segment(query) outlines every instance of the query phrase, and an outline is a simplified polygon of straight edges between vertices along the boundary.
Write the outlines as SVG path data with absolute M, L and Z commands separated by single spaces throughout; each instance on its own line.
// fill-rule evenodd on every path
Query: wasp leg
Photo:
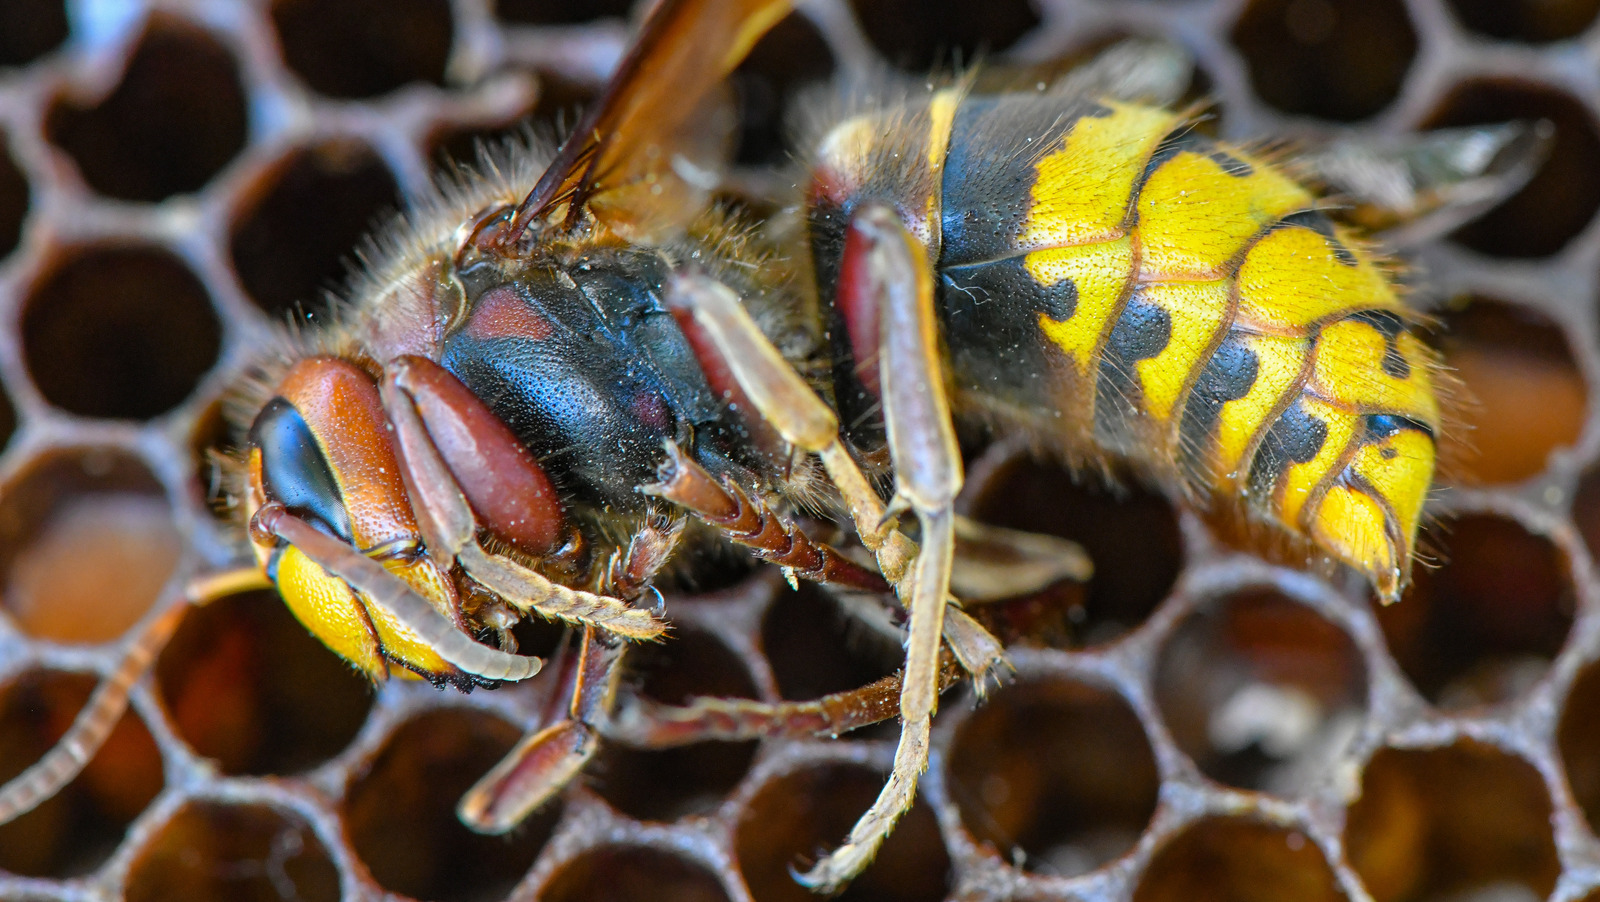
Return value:
M 880 571 L 903 599 L 909 597 L 910 562 L 917 556 L 917 544 L 893 528 L 893 521 L 885 519 L 885 507 L 840 438 L 836 416 L 766 338 L 730 289 L 707 277 L 686 272 L 675 277 L 667 298 L 669 305 L 688 310 L 713 343 L 739 385 L 762 416 L 791 445 L 818 456 L 843 499 L 863 545 L 875 555 Z M 1005 661 L 999 642 L 965 612 L 953 607 L 945 619 L 946 640 L 981 692 L 987 677 Z
M 1093 565 L 1086 552 L 1077 543 L 1051 535 L 1004 528 L 957 515 L 955 522 L 956 550 L 951 582 L 954 593 L 969 605 L 1020 597 L 1037 592 L 1061 581 L 1085 582 L 1093 575 Z
M 1407 247 L 1438 237 L 1471 220 L 1525 185 L 1546 158 L 1555 131 L 1551 123 L 1542 121 L 1508 123 L 1441 130 L 1415 135 L 1367 137 L 1337 141 L 1307 151 L 1298 161 L 1352 205 L 1344 217 L 1377 234 L 1390 246 Z
M 872 204 L 861 209 L 853 219 L 846 254 L 854 244 L 865 265 L 857 267 L 881 314 L 880 379 L 888 442 L 895 469 L 896 496 L 917 515 L 923 535 L 912 590 L 904 683 L 900 701 L 901 733 L 888 783 L 842 844 L 799 879 L 806 885 L 822 892 L 836 891 L 867 866 L 900 817 L 911 807 L 920 774 L 927 768 L 932 718 L 937 706 L 939 648 L 954 553 L 954 501 L 965 478 L 944 383 L 931 272 L 923 245 L 908 231 L 892 210 Z
M 456 560 L 471 577 L 523 611 L 531 610 L 544 617 L 597 626 L 629 639 L 655 639 L 666 627 L 646 610 L 635 608 L 622 599 L 566 587 L 506 556 L 489 553 L 478 541 L 478 524 L 471 506 L 447 463 L 443 460 L 417 408 L 417 400 L 428 392 L 429 369 L 438 366 L 417 358 L 401 358 L 388 364 L 380 390 L 385 410 L 394 426 L 405 483 L 416 511 L 418 524 L 432 554 Z
M 626 700 L 601 729 L 607 739 L 640 748 L 669 748 L 706 741 L 741 741 L 764 738 L 831 738 L 896 717 L 903 684 L 902 673 L 896 673 L 858 688 L 803 702 L 766 703 L 752 700 L 711 697 L 695 697 L 683 705 L 666 705 L 640 696 Z M 942 658 L 938 691 L 943 692 L 958 680 L 963 670 L 948 652 Z
M 40 760 L 0 787 L 0 825 L 11 822 L 60 792 L 82 772 L 105 742 L 127 708 L 132 687 L 143 677 L 177 629 L 188 606 L 176 605 L 154 620 L 134 637 L 114 671 L 100 683 L 64 735 Z M 271 588 L 270 582 L 258 567 L 248 566 L 196 578 L 184 592 L 190 605 L 199 606 L 221 597 L 255 589 Z
M 728 479 L 720 481 L 687 457 L 675 443 L 668 443 L 668 458 L 659 471 L 659 481 L 640 490 L 685 508 L 735 542 L 753 550 L 758 557 L 781 566 L 802 579 L 870 593 L 888 593 L 892 587 L 879 574 L 858 565 L 824 543 L 814 542 L 795 526 L 758 499 L 753 499 Z
M 574 780 L 598 750 L 600 735 L 594 725 L 604 719 L 616 695 L 625 643 L 591 625 L 585 627 L 572 679 L 566 717 L 527 736 L 465 794 L 457 806 L 458 819 L 476 832 L 500 835 L 511 830 Z

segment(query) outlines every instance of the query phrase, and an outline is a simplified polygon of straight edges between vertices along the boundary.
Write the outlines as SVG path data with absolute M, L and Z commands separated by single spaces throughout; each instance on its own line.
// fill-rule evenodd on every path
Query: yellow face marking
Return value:
M 1134 184 L 1157 145 L 1178 124 L 1178 117 L 1164 109 L 1106 101 L 1110 116 L 1083 115 L 1065 137 L 1061 147 L 1040 159 L 1028 217 L 1018 242 L 1024 248 L 1064 247 L 1119 238 Z
M 1228 279 L 1209 282 L 1183 282 L 1150 284 L 1141 289 L 1142 300 L 1167 310 L 1170 321 L 1170 338 L 1165 348 L 1155 356 L 1137 361 L 1134 365 L 1143 389 L 1146 411 L 1159 421 L 1167 421 L 1191 375 L 1197 368 L 1200 359 L 1209 349 L 1228 311 L 1231 283 Z
M 1065 279 L 1071 279 L 1077 289 L 1077 303 L 1073 314 L 1068 320 L 1058 321 L 1041 312 L 1038 323 L 1046 336 L 1068 356 L 1085 378 L 1091 373 L 1108 323 L 1117 310 L 1122 293 L 1132 275 L 1133 265 L 1132 239 L 1125 237 L 1120 240 L 1088 245 L 1061 247 L 1035 251 L 1026 255 L 1024 265 L 1031 276 L 1042 285 L 1053 286 Z
M 1312 324 L 1352 308 L 1373 308 L 1402 312 L 1405 306 L 1384 273 L 1350 245 L 1345 245 L 1357 265 L 1341 262 L 1326 238 L 1308 228 L 1286 227 L 1271 232 L 1251 247 L 1239 271 L 1239 323 L 1259 331 L 1288 335 L 1305 335 Z
M 1385 335 L 1369 323 L 1349 318 L 1322 329 L 1317 343 L 1315 365 L 1307 390 L 1328 402 L 1366 413 L 1386 413 L 1409 417 L 1436 429 L 1440 419 L 1439 404 L 1432 385 L 1433 353 L 1409 332 L 1400 332 L 1393 347 L 1404 364 L 1403 378 L 1385 370 L 1384 361 L 1391 354 Z
M 1397 592 L 1399 577 L 1395 563 L 1397 550 L 1390 543 L 1384 510 L 1381 504 L 1370 496 L 1348 486 L 1334 485 L 1322 497 L 1311 523 L 1311 535 L 1321 547 L 1357 569 L 1370 579 L 1381 595 L 1390 601 Z
M 1357 451 L 1348 469 L 1365 480 L 1385 503 L 1397 523 L 1401 538 L 1407 546 L 1397 550 L 1396 559 L 1402 561 L 1408 560 L 1435 468 L 1436 451 L 1434 441 L 1427 435 L 1415 429 L 1401 429 L 1379 439 L 1370 441 Z
M 1142 273 L 1146 280 L 1191 279 L 1216 279 L 1228 274 L 1223 269 L 1262 228 L 1292 212 L 1308 207 L 1313 199 L 1307 191 L 1276 169 L 1220 143 L 1217 147 L 1252 168 L 1248 175 L 1232 175 L 1209 155 L 1187 151 L 1176 154 L 1149 176 L 1137 200 L 1138 231 L 1142 244 Z
M 276 585 L 279 593 L 289 609 L 302 625 L 336 654 L 350 662 L 372 679 L 381 681 L 388 673 L 387 665 L 379 651 L 378 641 L 355 593 L 343 580 L 333 576 L 291 545 L 284 550 L 279 560 Z
M 1307 414 L 1323 423 L 1326 429 L 1324 440 L 1317 454 L 1305 463 L 1290 463 L 1282 479 L 1277 514 L 1284 523 L 1299 526 L 1304 505 L 1342 456 L 1362 425 L 1362 418 L 1323 403 L 1312 397 L 1302 397 L 1300 403 Z
M 1283 396 L 1295 385 L 1310 347 L 1310 340 L 1251 335 L 1243 341 L 1256 356 L 1258 363 L 1256 380 L 1244 397 L 1224 403 L 1218 419 L 1218 472 L 1232 482 L 1242 481 L 1245 477 L 1246 456 L 1253 446 L 1257 435 L 1268 426 Z

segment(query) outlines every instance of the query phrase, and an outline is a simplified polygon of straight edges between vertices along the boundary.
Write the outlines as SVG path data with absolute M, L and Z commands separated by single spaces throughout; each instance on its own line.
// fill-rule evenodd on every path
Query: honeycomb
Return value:
M 864 900 L 1600 900 L 1600 391 L 1600 225 L 1600 0 L 818 0 L 766 38 L 735 79 L 745 123 L 739 159 L 753 167 L 782 160 L 781 111 L 803 83 L 882 62 L 914 70 L 983 53 L 1026 63 L 1066 60 L 1124 34 L 1164 35 L 1197 57 L 1193 94 L 1215 99 L 1209 127 L 1226 137 L 1365 135 L 1514 119 L 1548 119 L 1556 131 L 1549 158 L 1529 184 L 1483 217 L 1413 254 L 1418 303 L 1437 316 L 1436 340 L 1471 392 L 1458 467 L 1434 503 L 1427 568 L 1402 604 L 1380 609 L 1356 581 L 1302 574 L 1231 547 L 1161 495 L 1083 486 L 1003 440 L 974 451 L 962 510 L 984 520 L 1078 539 L 1097 561 L 1097 576 L 980 612 L 1008 642 L 1016 674 L 980 705 L 958 690 L 945 698 L 918 805 L 845 898 Z M 138 629 L 178 605 L 187 577 L 228 563 L 234 551 L 203 453 L 224 434 L 218 400 L 270 328 L 295 314 L 312 317 L 374 217 L 424 189 L 431 171 L 528 118 L 552 119 L 593 96 L 625 44 L 630 0 L 5 0 L 0 3 L 0 720 L 0 779 L 16 775 L 53 743 Z M 307 635 L 270 594 L 252 592 L 190 610 L 103 750 L 65 792 L 0 831 L 0 897 L 14 899 L 806 900 L 790 871 L 838 841 L 875 793 L 892 755 L 893 728 L 881 725 L 840 740 L 709 743 L 662 752 L 608 746 L 580 783 L 508 838 L 474 836 L 453 819 L 454 800 L 554 704 L 556 667 L 522 687 L 463 695 L 398 680 L 375 692 Z M 899 651 L 814 586 L 791 591 L 773 571 L 734 568 L 668 600 L 676 636 L 632 654 L 628 689 L 671 704 L 697 694 L 797 700 L 854 687 L 893 671 Z M 564 641 L 558 630 L 531 628 L 523 648 L 551 653 Z

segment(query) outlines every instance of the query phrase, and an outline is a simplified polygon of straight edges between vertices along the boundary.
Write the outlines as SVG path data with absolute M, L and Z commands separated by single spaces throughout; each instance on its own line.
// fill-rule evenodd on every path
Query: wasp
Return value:
M 987 91 L 975 76 L 858 90 L 814 117 L 797 198 L 803 229 L 760 231 L 712 202 L 717 143 L 703 116 L 720 83 L 793 4 L 784 0 L 668 0 L 658 5 L 599 102 L 554 154 L 534 149 L 489 160 L 481 176 L 451 180 L 381 234 L 332 323 L 285 337 L 234 399 L 239 451 L 227 458 L 227 493 L 254 555 L 249 567 L 201 581 L 196 599 L 267 581 L 310 632 L 374 681 L 409 675 L 464 689 L 527 680 L 544 662 L 518 652 L 509 629 L 529 615 L 570 623 L 579 635 L 566 716 L 528 736 L 461 801 L 461 819 L 486 833 L 509 830 L 581 772 L 603 735 L 651 744 L 791 731 L 831 734 L 898 715 L 902 731 L 886 787 L 841 845 L 800 878 L 817 891 L 835 891 L 864 868 L 915 796 L 940 691 L 965 675 L 979 688 L 1004 660 L 999 643 L 960 605 L 1089 570 L 1076 546 L 977 526 L 954 514 L 964 475 L 957 425 L 1027 438 L 1084 470 L 1123 468 L 1198 507 L 1356 571 L 1387 601 L 1405 588 L 1436 463 L 1448 378 L 1382 257 L 1322 191 L 1338 187 L 1354 200 L 1347 213 L 1450 214 L 1503 194 L 1536 159 L 1524 128 L 1478 128 L 1379 150 L 1335 146 L 1297 161 L 1200 136 L 1149 73 L 1150 51 L 1115 52 L 1056 83 Z M 774 705 L 708 699 L 676 709 L 618 703 L 619 662 L 628 643 L 663 638 L 669 623 L 655 582 L 693 547 L 729 541 L 801 578 L 897 599 L 904 609 L 905 666 L 898 677 L 818 702 Z M 0 793 L 2 821 L 62 786 L 92 754 L 178 615 L 150 627 L 57 749 Z M 852 529 L 870 563 L 806 534 L 802 510 Z M 962 547 L 987 544 L 1011 551 L 1014 569 L 974 580 Z

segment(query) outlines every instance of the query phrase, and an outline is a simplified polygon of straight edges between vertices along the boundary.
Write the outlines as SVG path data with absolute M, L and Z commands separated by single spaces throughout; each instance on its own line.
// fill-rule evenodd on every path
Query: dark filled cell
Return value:
M 560 869 L 538 896 L 545 902 L 702 902 L 727 902 L 729 897 L 716 875 L 701 864 L 692 862 L 666 851 L 642 846 L 604 846 L 583 854 Z
M 977 4 L 958 0 L 850 0 L 866 36 L 890 63 L 919 74 L 938 67 L 960 67 L 986 55 L 1004 52 L 1041 22 L 1034 4 L 1026 0 L 995 0 Z
M 972 500 L 968 513 L 979 520 L 1000 526 L 1063 537 L 1081 545 L 1093 563 L 1094 573 L 1086 586 L 1064 582 L 1035 596 L 1000 605 L 985 605 L 981 613 L 1005 639 L 1063 647 L 1078 647 L 1111 641 L 1143 623 L 1170 591 L 1183 565 L 1183 552 L 1175 509 L 1162 495 L 1135 487 L 1115 491 L 1078 481 L 1066 468 L 1015 456 L 968 482 Z
M 324 293 L 339 286 L 347 273 L 359 240 L 379 221 L 380 215 L 399 206 L 398 188 L 386 167 L 362 144 L 339 141 L 298 151 L 279 163 L 237 215 L 231 241 L 232 260 L 248 294 L 260 307 L 281 319 L 298 310 L 315 315 L 323 309 Z
M 836 846 L 880 792 L 886 775 L 859 766 L 827 765 L 786 774 L 763 787 L 744 810 L 737 830 L 735 851 L 743 877 L 756 902 L 807 902 L 815 897 L 792 877 L 798 863 L 807 860 L 819 850 Z M 835 898 L 843 902 L 935 902 L 945 898 L 950 888 L 950 860 L 931 809 L 920 801 L 900 822 L 868 868 Z
M 948 756 L 950 790 L 969 833 L 1007 859 L 1034 873 L 1075 876 L 1097 869 L 1132 849 L 1154 814 L 1160 782 L 1153 751 L 1138 717 L 1121 697 L 1104 689 L 1066 680 L 1033 678 L 1007 685 L 996 691 L 958 730 Z
M 648 750 L 628 748 L 614 742 L 605 744 L 590 772 L 593 789 L 623 813 L 643 820 L 670 821 L 684 816 L 707 813 L 716 808 L 744 776 L 755 754 L 757 743 L 708 741 L 667 749 Z M 657 702 L 678 706 L 697 696 L 728 698 L 754 698 L 757 692 L 748 672 L 735 654 L 709 633 L 679 626 L 666 642 L 641 645 L 627 656 L 627 666 L 636 691 Z
M 67 39 L 69 31 L 65 0 L 8 0 L 0 5 L 0 67 L 24 65 L 53 50 Z
M 506 837 L 473 833 L 457 819 L 455 808 L 461 796 L 512 748 L 519 736 L 515 727 L 489 714 L 465 709 L 430 712 L 414 717 L 393 732 L 378 755 L 349 788 L 343 803 L 343 816 L 351 846 L 378 885 L 392 892 L 437 902 L 471 902 L 501 898 L 524 873 L 552 833 L 560 812 L 560 804 L 547 805 Z
M 0 133 L 0 261 L 16 249 L 20 242 L 24 223 L 30 208 L 30 187 L 25 175 L 10 154 L 5 134 Z
M 311 89 L 334 98 L 370 98 L 415 82 L 443 85 L 453 37 L 453 21 L 448 0 L 273 0 L 270 16 L 286 63 Z
M 1340 121 L 1360 120 L 1376 114 L 1397 97 L 1417 50 L 1417 39 L 1402 0 L 1252 0 L 1235 24 L 1230 37 L 1247 63 L 1257 97 L 1281 111 Z
M 1566 556 L 1548 539 L 1531 533 L 1515 521 L 1491 515 L 1466 515 L 1425 528 L 1420 542 L 1442 561 L 1438 568 L 1416 567 L 1413 583 L 1397 604 L 1378 606 L 1377 613 L 1390 652 L 1421 693 L 1440 708 L 1458 710 L 1517 699 L 1548 670 L 1571 628 L 1577 598 Z
M 173 195 L 197 191 L 243 150 L 247 139 L 246 96 L 234 58 L 211 34 L 180 19 L 158 15 L 149 21 L 115 89 L 105 98 L 82 104 L 72 95 L 58 96 L 49 109 L 46 125 L 47 136 L 73 158 L 86 182 L 98 193 L 123 200 L 159 201 Z
M 1449 0 L 1449 4 L 1459 21 L 1468 28 L 1492 37 L 1534 43 L 1545 43 L 1579 36 L 1593 23 L 1600 8 L 1600 0 Z
M 218 357 L 222 331 L 205 288 L 183 262 L 163 250 L 124 245 L 79 247 L 62 252 L 26 295 L 21 320 L 22 353 L 37 387 L 48 401 L 72 413 L 91 417 L 147 419 L 166 412 L 186 399 Z

